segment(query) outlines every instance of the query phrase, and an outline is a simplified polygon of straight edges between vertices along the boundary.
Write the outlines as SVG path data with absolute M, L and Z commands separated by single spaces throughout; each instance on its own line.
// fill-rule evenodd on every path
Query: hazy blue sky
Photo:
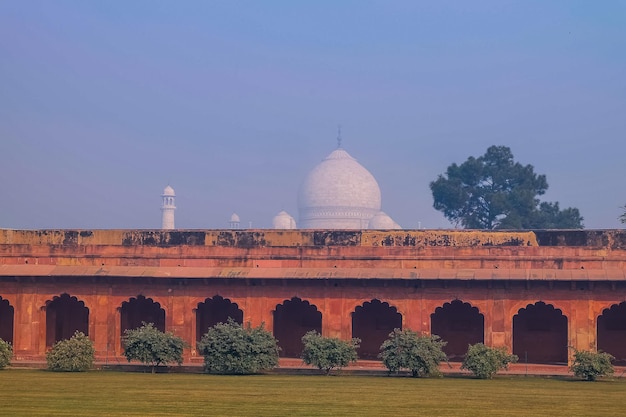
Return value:
M 534 165 L 536 173 L 546 174 L 550 188 L 542 200 L 580 209 L 586 228 L 616 228 L 626 194 L 626 1 L 312 1 L 2 1 L 0 7 L 0 228 L 160 228 L 160 192 L 169 184 L 177 191 L 176 223 L 179 228 L 223 228 L 232 212 L 238 212 L 245 226 L 270 227 L 272 217 L 283 208 L 297 218 L 297 189 L 307 173 L 336 147 L 337 124 L 342 126 L 344 148 L 376 177 L 382 190 L 383 209 L 405 228 L 448 228 L 452 226 L 433 207 L 429 184 L 452 163 L 483 154 L 490 145 L 509 145 L 517 162 Z

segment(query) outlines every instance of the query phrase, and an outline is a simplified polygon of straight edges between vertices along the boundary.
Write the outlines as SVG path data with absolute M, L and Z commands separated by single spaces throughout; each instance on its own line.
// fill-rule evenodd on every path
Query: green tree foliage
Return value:
M 183 358 L 183 350 L 187 345 L 183 339 L 170 332 L 162 332 L 154 327 L 153 323 L 145 323 L 139 328 L 125 330 L 122 341 L 124 346 L 124 354 L 128 361 L 135 360 L 150 366 L 153 374 L 158 366 L 173 363 L 182 364 Z
M 594 381 L 599 377 L 612 375 L 614 372 L 614 368 L 611 361 L 615 358 L 611 355 L 604 352 L 596 352 L 575 350 L 573 362 L 570 369 L 575 375 L 588 381 Z
M 577 208 L 559 209 L 558 203 L 541 203 L 537 197 L 544 194 L 548 187 L 546 176 L 535 174 L 532 164 L 524 166 L 514 161 L 512 151 L 506 146 L 490 146 L 484 155 L 477 158 L 470 157 L 460 165 L 454 163 L 448 167 L 446 173 L 437 177 L 430 185 L 434 200 L 434 208 L 442 212 L 446 218 L 455 224 L 469 229 L 507 229 L 582 228 L 582 218 Z
M 407 369 L 411 371 L 413 377 L 430 376 L 435 376 L 440 375 L 439 366 L 440 362 L 447 361 L 447 357 L 442 348 L 448 343 L 441 340 L 439 336 L 419 334 L 408 329 L 402 330 L 395 328 L 393 332 L 389 334 L 389 338 L 383 342 L 379 356 L 390 372 L 397 372 L 403 369 Z
M 5 341 L 2 339 L 0 339 L 0 369 L 2 369 L 9 365 L 13 355 L 12 347 L 10 343 Z
M 278 365 L 278 354 L 279 350 L 277 342 L 273 335 L 265 329 L 263 324 L 256 328 L 252 328 L 249 324 L 245 327 L 229 318 L 228 323 L 220 323 L 210 328 L 202 338 L 198 346 L 200 352 L 204 357 L 204 365 L 206 372 L 216 374 L 254 374 L 266 369 L 270 369 Z
M 95 352 L 92 340 L 81 332 L 76 331 L 70 339 L 62 340 L 55 343 L 46 355 L 46 360 L 48 369 L 53 371 L 68 372 L 79 372 L 86 371 L 94 367 L 95 356 Z
M 574 208 L 568 208 L 560 210 L 558 202 L 551 203 L 547 202 L 541 202 L 537 210 L 533 211 L 526 222 L 529 227 L 520 227 L 528 229 L 530 228 L 537 229 L 578 229 L 583 228 L 583 217 L 581 217 L 578 209 Z M 524 225 L 524 221 L 512 223 Z
M 463 362 L 460 369 L 466 369 L 473 373 L 476 377 L 483 379 L 491 379 L 499 370 L 508 368 L 508 364 L 517 362 L 518 358 L 516 355 L 508 354 L 506 348 L 502 347 L 495 348 L 486 346 L 482 343 L 479 343 L 469 346 Z
M 621 208 L 625 211 L 624 212 L 619 218 L 619 220 L 622 222 L 620 223 L 626 224 L 626 204 L 625 206 Z
M 313 330 L 306 333 L 302 338 L 304 346 L 302 354 L 302 358 L 305 364 L 312 365 L 325 372 L 328 376 L 334 368 L 341 368 L 349 365 L 357 360 L 357 349 L 360 343 L 360 339 L 356 338 L 347 341 L 336 338 L 324 337 Z

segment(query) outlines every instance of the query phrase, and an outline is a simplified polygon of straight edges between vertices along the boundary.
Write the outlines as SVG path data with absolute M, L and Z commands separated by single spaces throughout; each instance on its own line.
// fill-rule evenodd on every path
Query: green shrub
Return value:
M 76 331 L 74 335 L 69 339 L 59 341 L 52 346 L 51 350 L 47 352 L 46 356 L 47 366 L 49 370 L 67 372 L 80 372 L 88 370 L 92 368 L 95 360 L 93 342 L 82 332 Z
M 279 350 L 276 339 L 269 331 L 265 330 L 263 325 L 253 329 L 249 324 L 245 327 L 229 318 L 228 323 L 219 323 L 209 329 L 198 344 L 198 349 L 204 357 L 204 367 L 206 372 L 214 374 L 254 374 L 266 369 L 270 369 L 278 365 L 278 354 Z
M 302 358 L 305 364 L 315 366 L 329 375 L 332 369 L 344 367 L 357 360 L 357 353 L 356 349 L 359 347 L 360 339 L 356 338 L 346 341 L 336 338 L 323 337 L 314 330 L 306 333 L 302 338 L 304 346 L 302 354 Z
M 491 347 L 485 346 L 482 342 L 469 346 L 463 362 L 460 369 L 466 369 L 473 373 L 476 377 L 483 379 L 491 379 L 499 370 L 508 368 L 508 364 L 517 362 L 518 358 L 516 355 L 508 354 L 505 347 Z
M 403 369 L 407 369 L 411 371 L 413 377 L 428 376 L 436 376 L 440 375 L 439 366 L 440 362 L 447 361 L 447 357 L 442 348 L 448 343 L 441 340 L 439 336 L 419 334 L 408 329 L 404 330 L 394 329 L 387 340 L 381 345 L 381 352 L 379 356 L 390 372 L 397 372 Z
M 594 381 L 599 377 L 612 375 L 614 372 L 614 368 L 611 362 L 614 358 L 612 355 L 604 352 L 596 352 L 575 350 L 574 356 L 574 360 L 570 369 L 577 377 L 580 377 L 588 381 Z
M 12 347 L 10 343 L 5 341 L 2 339 L 0 339 L 0 369 L 2 369 L 9 365 L 13 355 Z
M 154 327 L 153 323 L 144 323 L 140 328 L 125 330 L 122 340 L 124 347 L 124 354 L 128 361 L 136 360 L 151 367 L 152 373 L 155 373 L 156 367 L 162 365 L 167 365 L 171 363 L 176 363 L 181 366 L 183 359 L 183 353 L 184 349 L 187 345 L 183 339 L 170 332 L 162 332 Z

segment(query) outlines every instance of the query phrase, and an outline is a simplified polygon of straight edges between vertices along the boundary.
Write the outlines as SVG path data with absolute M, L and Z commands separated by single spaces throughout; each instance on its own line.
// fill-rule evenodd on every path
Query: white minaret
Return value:
M 162 196 L 162 204 L 161 208 L 162 212 L 162 229 L 167 230 L 175 229 L 174 214 L 175 208 L 175 193 L 173 188 L 168 185 L 164 190 Z

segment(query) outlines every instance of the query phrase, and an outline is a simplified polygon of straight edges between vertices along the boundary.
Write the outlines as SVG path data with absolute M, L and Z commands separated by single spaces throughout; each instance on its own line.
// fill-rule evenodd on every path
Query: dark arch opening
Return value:
M 437 307 L 435 311 L 431 316 L 431 334 L 440 336 L 447 344 L 443 349 L 450 361 L 462 361 L 470 344 L 484 343 L 484 317 L 476 307 L 472 307 L 469 303 L 465 303 L 460 300 L 455 300 L 449 303 L 445 303 L 442 307 Z
M 13 344 L 14 318 L 14 308 L 10 305 L 8 301 L 0 297 L 0 339 Z
M 568 356 L 568 340 L 567 318 L 559 309 L 555 309 L 552 305 L 546 305 L 543 301 L 519 310 L 513 318 L 513 353 L 519 357 L 520 362 L 525 362 L 543 364 L 567 364 Z
M 315 305 L 311 305 L 308 301 L 304 301 L 299 298 L 295 297 L 276 306 L 274 313 L 273 333 L 278 342 L 281 357 L 300 357 L 303 349 L 303 345 L 301 339 L 307 332 L 314 330 L 321 334 L 322 328 L 322 314 L 317 309 Z
M 375 299 L 370 302 L 366 302 L 361 306 L 357 306 L 355 310 L 352 314 L 352 337 L 361 339 L 360 347 L 358 351 L 359 358 L 364 359 L 378 359 L 381 345 L 395 328 L 402 329 L 402 315 L 398 313 L 396 308 L 391 306 L 387 303 Z
M 136 298 L 132 298 L 128 301 L 123 302 L 121 308 L 121 334 L 124 335 L 124 331 L 134 329 L 141 327 L 143 322 L 148 323 L 153 323 L 155 328 L 163 332 L 165 331 L 165 311 L 161 308 L 159 303 L 155 302 L 150 298 L 146 298 L 142 295 L 140 295 Z
M 237 304 L 230 301 L 229 299 L 225 299 L 218 295 L 217 295 L 212 298 L 207 298 L 204 302 L 198 303 L 196 313 L 196 341 L 199 342 L 204 334 L 208 331 L 209 328 L 219 323 L 226 323 L 230 317 L 239 324 L 243 324 L 243 311 L 239 309 Z
M 614 364 L 620 366 L 626 366 L 626 301 L 619 304 L 614 304 L 608 309 L 603 310 L 603 314 L 598 317 L 597 324 L 597 350 L 609 353 L 615 357 Z
M 46 347 L 51 347 L 54 343 L 71 338 L 77 330 L 88 336 L 89 318 L 89 310 L 84 304 L 84 302 L 80 301 L 75 297 L 65 293 L 60 296 L 55 296 L 52 301 L 47 302 L 46 309 Z

